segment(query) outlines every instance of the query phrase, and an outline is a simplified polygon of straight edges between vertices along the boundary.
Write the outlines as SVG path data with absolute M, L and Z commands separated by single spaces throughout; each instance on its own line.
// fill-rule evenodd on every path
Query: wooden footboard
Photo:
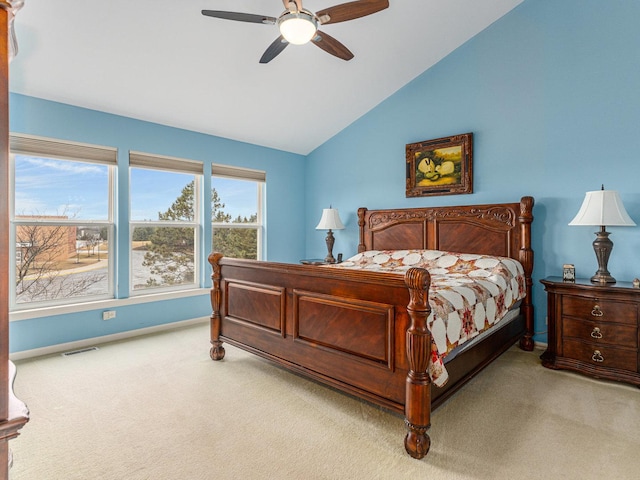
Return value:
M 287 368 L 377 404 L 405 414 L 408 431 L 405 448 L 412 455 L 420 459 L 428 452 L 430 442 L 427 433 L 430 423 L 430 380 L 426 372 L 431 344 L 430 334 L 427 327 L 429 275 L 425 269 L 415 268 L 408 271 L 405 277 L 390 278 L 385 274 L 223 258 L 220 254 L 214 253 L 209 258 L 213 271 L 211 330 L 211 359 L 220 360 L 225 356 L 224 341 L 268 359 Z
M 531 297 L 533 258 L 531 247 L 532 197 L 524 197 L 520 203 L 374 211 L 358 210 L 361 242 L 358 251 L 377 249 L 434 249 L 507 256 L 520 260 L 525 270 L 527 295 L 520 306 L 520 315 L 516 320 L 447 364 L 450 382 L 443 388 L 433 389 L 427 370 L 431 347 L 431 335 L 428 329 L 430 274 L 425 268 L 410 268 L 403 277 L 375 272 L 225 258 L 217 252 L 208 256 L 212 267 L 211 359 L 223 360 L 225 342 L 259 355 L 289 369 L 374 403 L 404 414 L 407 428 L 404 448 L 415 458 L 424 458 L 430 447 L 429 430 L 432 406 L 437 406 L 494 359 L 520 339 L 522 348 L 533 348 L 533 309 Z

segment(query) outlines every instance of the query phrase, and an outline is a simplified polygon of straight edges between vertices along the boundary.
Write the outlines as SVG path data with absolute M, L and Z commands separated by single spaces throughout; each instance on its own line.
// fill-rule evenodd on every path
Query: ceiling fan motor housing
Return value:
M 283 37 L 291 44 L 300 45 L 308 43 L 314 36 L 317 30 L 318 24 L 318 18 L 312 13 L 304 9 L 300 11 L 285 11 L 278 19 L 278 27 Z

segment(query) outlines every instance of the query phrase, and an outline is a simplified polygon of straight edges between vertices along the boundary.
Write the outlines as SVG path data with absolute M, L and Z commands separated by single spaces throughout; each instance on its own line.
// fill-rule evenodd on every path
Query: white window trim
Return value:
M 202 189 L 204 166 L 203 162 L 133 151 L 129 151 L 129 175 L 131 175 L 131 168 L 142 168 L 150 170 L 159 170 L 194 175 L 194 221 L 135 220 L 129 222 L 129 297 L 137 297 L 158 294 L 192 290 L 200 287 L 200 278 L 203 260 L 201 257 L 202 231 L 201 225 L 203 216 L 202 199 Z M 132 261 L 133 241 L 133 233 L 136 227 L 156 227 L 165 228 L 169 227 L 188 228 L 194 228 L 194 283 L 185 285 L 172 285 L 134 289 Z M 129 182 L 129 212 L 131 212 L 131 182 Z
M 257 230 L 257 260 L 261 260 L 265 258 L 264 229 L 265 231 L 264 218 L 264 196 L 266 180 L 266 172 L 257 170 L 216 164 L 212 164 L 212 177 L 232 178 L 237 180 L 252 181 L 257 183 L 257 222 L 247 223 L 239 223 L 211 222 L 212 232 L 211 242 L 213 242 L 213 231 L 216 228 L 252 228 Z M 213 246 L 209 244 L 209 249 Z
M 110 246 L 107 278 L 108 286 L 108 293 L 97 295 L 74 297 L 72 302 L 66 299 L 36 302 L 38 311 L 47 311 L 57 308 L 87 302 L 113 299 L 115 294 L 115 275 L 117 260 L 117 249 L 116 245 L 114 216 L 116 191 L 115 174 L 118 152 L 117 148 L 17 133 L 9 133 L 10 147 L 10 170 L 9 198 L 10 214 L 10 239 L 16 239 L 16 226 L 37 224 L 42 225 L 65 225 L 76 226 L 89 225 L 104 226 L 109 229 Z M 15 217 L 15 155 L 19 155 L 100 164 L 108 166 L 108 211 L 106 220 L 96 220 L 58 219 L 54 221 L 20 218 Z M 33 303 L 16 303 L 15 268 L 10 271 L 9 300 L 9 307 L 11 311 L 19 312 L 33 309 Z M 14 241 L 10 241 L 9 258 L 16 258 L 16 246 Z

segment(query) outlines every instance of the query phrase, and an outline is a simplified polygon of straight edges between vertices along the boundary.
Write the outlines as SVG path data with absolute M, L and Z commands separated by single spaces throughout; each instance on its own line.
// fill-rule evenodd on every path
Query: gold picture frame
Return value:
M 455 194 L 468 194 L 473 193 L 473 174 L 472 170 L 473 152 L 473 133 L 467 133 L 414 143 L 406 145 L 406 197 L 416 197 Z

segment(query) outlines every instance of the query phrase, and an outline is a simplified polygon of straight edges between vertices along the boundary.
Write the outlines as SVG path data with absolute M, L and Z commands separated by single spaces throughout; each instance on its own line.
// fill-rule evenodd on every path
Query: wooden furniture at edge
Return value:
M 613 284 L 595 284 L 586 279 L 578 279 L 574 282 L 565 282 L 559 277 L 550 277 L 542 280 L 547 294 L 548 328 L 548 347 L 541 357 L 543 366 L 550 368 L 571 370 L 597 378 L 626 382 L 640 387 L 640 365 L 638 327 L 640 311 L 640 288 L 634 288 L 630 282 L 620 282 Z
M 430 312 L 428 301 L 430 277 L 426 268 L 411 268 L 405 276 L 325 267 L 224 258 L 221 254 L 213 253 L 208 257 L 212 267 L 211 359 L 220 361 L 225 355 L 223 341 L 261 356 L 295 372 L 404 415 L 407 429 L 405 448 L 413 458 L 424 458 L 430 447 L 429 429 L 432 408 L 436 407 L 487 365 L 519 340 L 522 348 L 532 350 L 533 319 L 532 288 L 533 252 L 531 248 L 532 197 L 523 197 L 520 202 L 488 205 L 382 210 L 359 209 L 360 251 L 379 249 L 432 249 L 506 256 L 519 260 L 525 269 L 527 294 L 521 303 L 518 318 L 446 363 L 449 380 L 442 388 L 433 388 L 427 371 L 432 341 L 426 320 Z
M 0 127 L 0 189 L 2 193 L 0 197 L 0 215 L 2 219 L 2 226 L 0 230 L 0 407 L 0 466 L 0 480 L 6 480 L 9 474 L 10 456 L 8 441 L 17 436 L 19 431 L 28 420 L 28 412 L 24 404 L 17 399 L 12 392 L 12 386 L 15 369 L 9 361 L 8 348 L 8 315 L 9 269 L 12 265 L 9 258 L 9 209 L 7 192 L 9 191 L 9 148 L 8 81 L 9 69 L 8 26 L 9 16 L 12 8 L 9 2 L 0 0 L 0 102 L 1 106 Z

